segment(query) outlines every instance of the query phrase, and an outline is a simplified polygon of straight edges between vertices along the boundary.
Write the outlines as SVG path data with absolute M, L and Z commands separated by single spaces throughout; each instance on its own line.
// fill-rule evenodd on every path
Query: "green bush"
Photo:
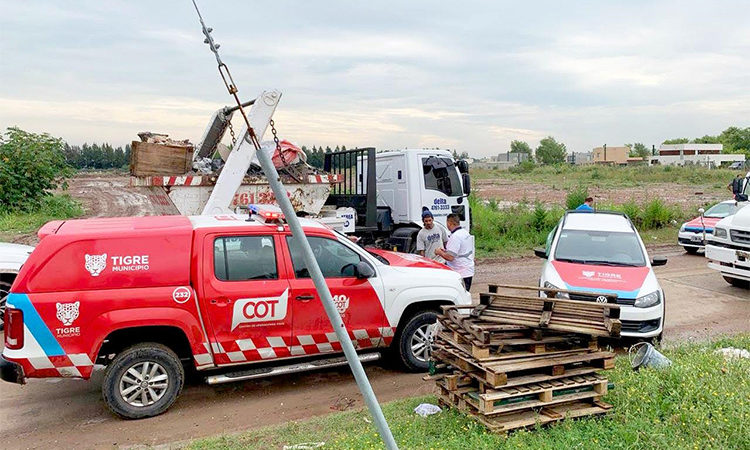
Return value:
M 66 165 L 63 150 L 64 143 L 61 139 L 55 138 L 47 134 L 37 134 L 26 132 L 18 128 L 10 127 L 0 137 L 0 212 L 23 211 L 31 211 L 40 207 L 43 199 L 51 194 L 50 192 L 62 184 L 65 188 L 64 178 L 72 173 L 71 169 Z
M 27 233 L 34 232 L 46 223 L 52 220 L 60 220 L 78 217 L 83 215 L 84 211 L 80 203 L 66 195 L 53 195 L 44 197 L 41 201 L 39 208 L 30 212 L 19 211 L 9 212 L 4 212 L 0 211 L 0 232 L 19 233 Z
M 673 209 L 668 208 L 661 199 L 657 198 L 648 203 L 643 210 L 642 223 L 642 227 L 645 229 L 654 229 L 661 228 L 669 224 L 676 216 Z
M 569 191 L 566 197 L 566 209 L 571 210 L 575 209 L 582 204 L 588 196 L 588 189 L 584 186 L 581 185 Z
M 529 173 L 534 170 L 536 166 L 532 160 L 525 160 L 515 166 L 511 167 L 508 169 L 511 173 L 518 174 Z

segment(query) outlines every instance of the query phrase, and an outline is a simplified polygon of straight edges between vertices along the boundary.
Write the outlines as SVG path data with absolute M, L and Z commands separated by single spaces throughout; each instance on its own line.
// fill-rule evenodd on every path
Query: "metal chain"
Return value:
M 236 138 L 234 130 L 232 125 L 231 120 L 228 123 L 228 127 L 230 132 L 232 145 L 232 149 L 236 148 L 235 147 L 236 142 Z
M 269 123 L 272 133 L 274 142 L 276 146 L 276 150 L 281 151 L 279 138 L 278 138 L 277 134 L 277 130 L 275 128 L 275 124 L 272 118 Z M 283 160 L 283 155 L 282 157 L 282 162 Z

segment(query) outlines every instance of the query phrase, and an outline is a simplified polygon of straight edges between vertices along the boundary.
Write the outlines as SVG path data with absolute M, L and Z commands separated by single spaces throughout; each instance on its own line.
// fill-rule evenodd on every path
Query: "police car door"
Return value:
M 206 314 L 213 329 L 214 340 L 212 344 L 216 363 L 222 365 L 242 363 L 290 356 L 289 343 L 291 336 L 290 286 L 283 270 L 280 236 L 272 234 L 237 235 L 216 233 L 206 236 L 204 253 L 211 262 L 204 267 L 204 294 Z

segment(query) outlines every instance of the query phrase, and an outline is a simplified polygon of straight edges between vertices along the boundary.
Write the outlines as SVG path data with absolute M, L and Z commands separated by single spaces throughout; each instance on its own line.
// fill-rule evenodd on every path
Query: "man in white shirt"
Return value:
M 444 264 L 445 260 L 435 254 L 435 250 L 444 248 L 445 243 L 449 240 L 446 229 L 441 226 L 435 226 L 433 215 L 427 208 L 423 208 L 422 214 L 422 218 L 424 226 L 419 232 L 417 236 L 416 249 L 417 253 L 429 259 L 435 260 Z
M 459 273 L 463 278 L 467 291 L 470 290 L 474 273 L 474 238 L 469 232 L 460 226 L 460 219 L 458 214 L 449 214 L 447 217 L 447 225 L 451 233 L 447 243 L 445 249 L 437 249 L 435 253 L 445 259 L 448 267 Z

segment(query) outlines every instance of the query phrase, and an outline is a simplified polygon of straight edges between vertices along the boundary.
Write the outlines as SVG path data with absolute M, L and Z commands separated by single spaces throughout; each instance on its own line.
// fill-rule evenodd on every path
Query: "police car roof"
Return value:
M 256 220 L 248 221 L 248 214 L 224 214 L 226 215 L 202 216 L 190 216 L 189 220 L 194 229 L 205 228 L 242 227 L 262 227 L 266 228 L 278 225 L 274 223 L 266 223 L 261 220 Z M 326 226 L 319 222 L 314 220 L 299 218 L 300 223 L 303 228 L 312 228 L 316 229 L 329 230 Z
M 574 211 L 568 211 L 565 215 L 563 225 L 563 229 L 568 230 L 590 230 L 614 232 L 634 232 L 634 229 L 629 219 L 623 213 L 609 212 L 596 212 Z
M 158 230 L 167 228 L 175 232 L 192 230 L 188 217 L 175 215 L 173 216 L 150 216 L 128 217 L 109 217 L 68 220 L 50 224 L 55 225 L 60 224 L 53 230 L 48 230 L 58 235 L 91 234 L 96 234 L 103 233 L 112 234 L 117 233 L 140 232 L 150 230 Z

